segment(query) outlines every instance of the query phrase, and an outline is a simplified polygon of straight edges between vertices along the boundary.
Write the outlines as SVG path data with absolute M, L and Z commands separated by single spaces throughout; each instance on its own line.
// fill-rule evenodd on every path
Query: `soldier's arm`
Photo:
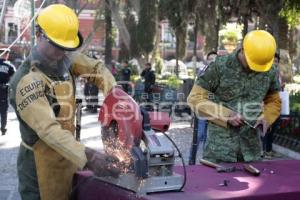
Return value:
M 268 92 L 264 99 L 264 104 L 262 116 L 268 123 L 270 125 L 279 117 L 281 108 L 281 101 L 279 93 L 280 89 L 279 76 L 279 69 L 273 66 L 269 74 L 271 82 L 270 85 Z
M 199 86 L 195 84 L 192 89 L 189 95 L 187 100 L 189 105 L 194 112 L 199 116 L 200 115 L 206 117 L 206 118 L 214 123 L 223 127 L 227 127 L 227 123 L 228 119 L 229 116 L 232 111 L 229 109 L 225 107 L 220 104 L 214 103 L 213 101 L 209 100 L 209 94 L 210 92 L 200 86 Z
M 199 75 L 188 97 L 187 101 L 192 110 L 198 115 L 201 115 L 205 117 L 209 120 L 218 125 L 223 127 L 227 127 L 227 123 L 229 115 L 232 111 L 225 107 L 212 101 L 210 97 L 214 95 L 214 92 L 217 88 L 219 84 L 219 75 L 217 63 L 211 63 L 208 67 L 204 73 Z
M 108 92 L 112 89 L 112 87 L 116 85 L 116 83 L 115 79 L 108 69 L 102 64 L 100 60 L 97 60 L 89 57 L 81 53 L 77 52 L 73 52 L 70 56 L 70 58 L 72 62 L 72 66 L 71 70 L 72 72 L 75 76 L 79 76 L 85 78 L 90 82 L 96 85 L 99 89 L 103 91 L 104 95 L 106 96 Z
M 263 115 L 267 122 L 270 124 L 274 123 L 275 120 L 279 117 L 281 108 L 281 101 L 280 97 L 279 92 L 273 92 L 269 94 L 264 98 L 264 104 Z
M 32 129 L 36 132 L 40 139 L 44 141 L 48 145 L 57 152 L 75 164 L 80 168 L 84 167 L 87 161 L 85 153 L 85 147 L 81 144 L 75 140 L 74 136 L 67 130 L 62 129 L 60 124 L 57 121 L 54 113 L 44 94 L 44 84 L 42 80 L 37 73 L 32 73 L 23 77 L 18 84 L 16 88 L 15 95 L 15 108 L 22 120 Z

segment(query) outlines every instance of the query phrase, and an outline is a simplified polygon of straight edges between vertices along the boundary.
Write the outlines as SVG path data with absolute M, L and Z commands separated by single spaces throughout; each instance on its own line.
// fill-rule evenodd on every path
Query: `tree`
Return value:
M 217 0 L 203 0 L 205 1 L 200 1 L 199 5 L 198 5 L 196 10 L 194 12 L 196 13 L 196 17 L 199 19 L 198 24 L 199 30 L 205 37 L 205 49 L 206 51 L 217 50 L 218 48 L 218 35 L 220 24 L 219 8 L 217 4 Z
M 288 39 L 287 43 L 288 43 L 287 47 L 289 48 L 289 53 L 291 54 L 291 58 L 292 56 L 297 54 L 297 46 L 296 37 L 297 31 L 296 26 L 300 24 L 300 1 L 294 0 L 287 0 L 284 2 L 284 6 L 280 12 L 280 16 L 284 18 L 285 19 L 288 26 Z
M 175 72 L 178 77 L 179 72 L 178 67 L 178 59 L 182 59 L 185 55 L 186 51 L 186 43 L 187 29 L 189 12 L 188 8 L 189 2 L 188 0 L 162 0 L 164 1 L 160 1 L 160 5 L 161 11 L 165 17 L 169 20 L 169 23 L 175 33 L 176 41 L 176 65 Z
M 140 6 L 139 19 L 137 27 L 137 39 L 141 53 L 142 54 L 144 55 L 146 61 L 149 61 L 149 55 L 152 51 L 154 47 L 154 42 L 156 30 L 156 21 L 157 9 L 156 0 L 149 0 L 145 1 L 141 0 L 140 2 Z
M 111 11 L 108 6 L 108 3 L 106 3 L 105 6 L 105 64 L 111 65 L 112 55 L 112 49 L 114 41 L 112 30 L 112 22 Z

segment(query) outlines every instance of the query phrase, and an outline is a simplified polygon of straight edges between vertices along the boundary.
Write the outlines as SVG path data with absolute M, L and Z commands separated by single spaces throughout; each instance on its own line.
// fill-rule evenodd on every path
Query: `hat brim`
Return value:
M 82 47 L 83 42 L 83 38 L 80 32 L 78 32 L 77 37 L 76 36 L 75 40 L 71 41 L 66 41 L 58 40 L 54 38 L 52 38 L 46 35 L 46 36 L 53 45 L 67 51 L 73 51 L 77 50 L 81 45 Z
M 246 53 L 244 54 L 248 65 L 251 70 L 258 72 L 266 72 L 270 70 L 274 61 L 274 58 L 273 58 L 267 63 L 260 65 L 255 63 L 250 59 Z

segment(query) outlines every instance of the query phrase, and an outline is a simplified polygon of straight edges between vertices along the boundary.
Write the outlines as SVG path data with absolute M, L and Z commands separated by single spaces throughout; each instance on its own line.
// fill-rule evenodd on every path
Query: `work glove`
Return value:
M 232 126 L 234 127 L 238 127 L 243 125 L 244 123 L 244 117 L 238 113 L 237 113 L 233 111 L 234 112 L 232 112 L 229 114 L 227 123 Z
M 86 155 L 88 160 L 86 164 L 85 169 L 91 170 L 97 176 L 111 176 L 117 178 L 120 173 L 120 170 L 118 164 L 119 160 L 115 156 L 104 154 L 90 148 L 86 147 L 85 150 Z
M 270 126 L 268 122 L 267 122 L 265 118 L 261 117 L 262 118 L 259 118 L 254 126 L 257 130 L 258 131 L 260 132 L 261 137 L 264 137 L 268 130 Z

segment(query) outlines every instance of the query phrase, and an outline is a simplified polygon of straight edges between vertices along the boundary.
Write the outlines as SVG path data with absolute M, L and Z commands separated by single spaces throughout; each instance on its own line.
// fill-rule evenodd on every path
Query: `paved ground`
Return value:
M 4 136 L 0 136 L 0 200 L 21 200 L 17 191 L 17 177 L 16 164 L 19 145 L 21 141 L 20 137 L 18 121 L 14 113 L 11 108 L 9 108 L 8 119 L 8 127 L 7 125 L 8 133 Z M 92 114 L 84 112 L 82 120 L 82 142 L 88 146 L 102 151 L 103 146 L 100 137 L 100 127 L 97 121 L 97 114 Z M 172 124 L 169 132 L 168 133 L 175 141 L 181 150 L 186 160 L 187 160 L 189 148 L 191 142 L 192 134 L 192 130 L 188 121 L 189 117 L 185 117 L 183 121 L 181 118 L 180 122 L 176 122 Z

